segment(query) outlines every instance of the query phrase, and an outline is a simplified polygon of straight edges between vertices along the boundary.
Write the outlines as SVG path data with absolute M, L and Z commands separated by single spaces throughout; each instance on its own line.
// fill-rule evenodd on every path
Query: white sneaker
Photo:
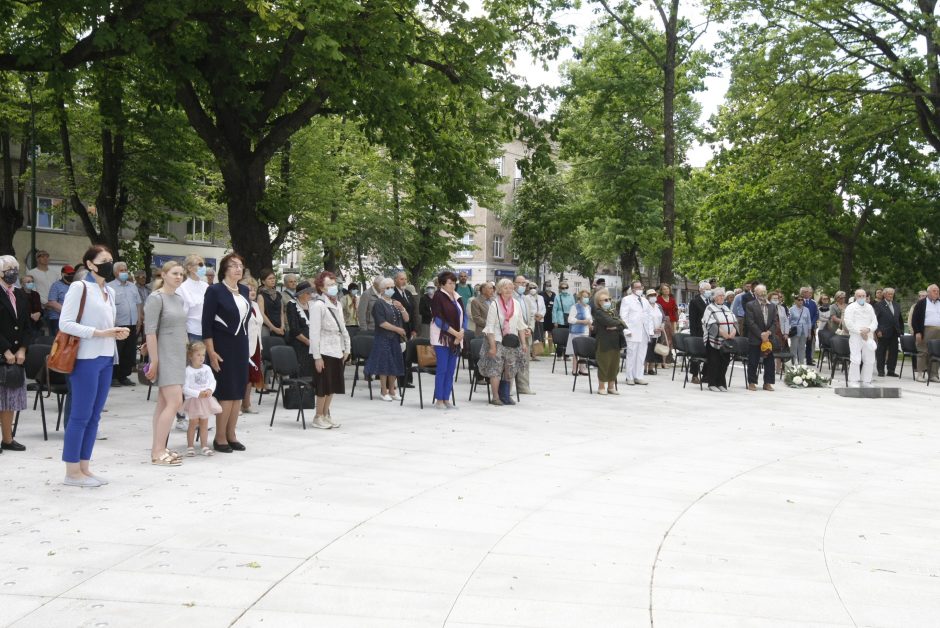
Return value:
M 65 476 L 63 484 L 68 486 L 85 487 L 98 487 L 103 486 L 101 482 L 94 478 L 86 476 L 80 479 L 75 479 L 68 476 Z
M 392 395 L 391 397 L 393 401 L 401 401 L 402 399 L 401 394 L 396 391 L 395 395 Z
M 178 418 L 176 422 L 176 429 L 184 431 L 188 429 L 188 420 L 186 419 L 180 419 Z
M 644 380 L 640 379 L 635 379 L 634 382 L 637 385 L 648 385 L 648 382 Z
M 325 420 L 327 418 L 320 416 L 316 416 L 311 423 L 313 427 L 321 429 L 331 429 L 332 425 Z
M 394 401 L 393 397 L 387 394 L 385 394 L 380 397 L 383 401 L 390 402 Z
M 324 418 L 326 422 L 330 424 L 331 428 L 340 428 L 342 424 L 333 421 L 331 416 L 327 415 L 322 418 Z

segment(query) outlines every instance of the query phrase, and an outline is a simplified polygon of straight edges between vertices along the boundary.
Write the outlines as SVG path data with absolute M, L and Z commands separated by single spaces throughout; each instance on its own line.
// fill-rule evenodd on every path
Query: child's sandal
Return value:
M 207 456 L 213 456 L 214 452 L 211 448 L 207 447 L 203 447 L 202 450 L 202 455 Z
M 188 447 L 186 452 L 186 456 L 189 457 L 193 457 L 196 455 L 194 447 Z

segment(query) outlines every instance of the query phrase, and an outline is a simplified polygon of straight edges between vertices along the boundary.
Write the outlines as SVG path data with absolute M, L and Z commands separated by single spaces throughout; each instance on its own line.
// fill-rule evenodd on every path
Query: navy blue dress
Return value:
M 368 375 L 401 376 L 405 374 L 403 354 L 401 348 L 402 337 L 395 333 L 379 326 L 384 322 L 388 322 L 397 327 L 405 327 L 402 315 L 397 309 L 380 298 L 374 304 L 372 313 L 375 324 L 374 340 L 373 347 L 364 368 L 364 372 Z
M 239 284 L 239 296 L 232 294 L 226 285 L 221 281 L 208 287 L 205 294 L 202 317 L 203 339 L 212 339 L 215 351 L 221 358 L 220 371 L 215 374 L 217 384 L 214 395 L 219 401 L 238 400 L 243 399 L 248 381 L 249 365 L 247 322 L 251 312 L 248 287 Z M 241 317 L 235 300 L 243 298 L 248 306 L 245 316 Z

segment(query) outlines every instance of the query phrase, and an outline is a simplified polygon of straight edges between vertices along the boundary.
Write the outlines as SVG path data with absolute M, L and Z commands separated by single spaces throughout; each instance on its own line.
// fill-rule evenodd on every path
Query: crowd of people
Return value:
M 74 368 L 68 376 L 63 453 L 66 485 L 93 488 L 109 482 L 89 468 L 102 412 L 112 387 L 137 385 L 131 377 L 139 372 L 157 391 L 152 433 L 151 463 L 160 466 L 178 467 L 186 457 L 246 451 L 237 431 L 240 415 L 253 413 L 252 392 L 267 390 L 262 355 L 263 337 L 278 337 L 295 352 L 300 377 L 309 377 L 315 396 L 314 428 L 339 429 L 331 411 L 332 400 L 345 392 L 344 374 L 355 335 L 372 336 L 364 374 L 378 381 L 381 401 L 401 401 L 404 387 L 410 387 L 417 349 L 427 348 L 434 367 L 433 408 L 451 411 L 457 362 L 470 351 L 469 337 L 481 338 L 478 354 L 469 356 L 480 377 L 489 384 L 491 406 L 516 405 L 514 394 L 532 394 L 528 368 L 548 350 L 572 359 L 572 373 L 585 376 L 590 363 L 596 365 L 597 395 L 617 395 L 620 372 L 626 385 L 642 386 L 675 356 L 677 333 L 702 338 L 706 359 L 689 364 L 691 380 L 715 392 L 727 391 L 726 373 L 732 354 L 746 352 L 748 390 L 757 391 L 761 369 L 764 390 L 773 391 L 780 360 L 812 365 L 818 344 L 835 335 L 847 335 L 851 353 L 849 385 L 872 386 L 872 376 L 897 377 L 898 344 L 906 326 L 893 288 L 878 289 L 872 301 L 861 288 L 849 299 L 841 290 L 830 297 L 805 286 L 786 303 L 781 292 L 754 281 L 732 291 L 705 280 L 687 305 L 678 304 L 669 285 L 648 289 L 635 280 L 617 303 L 601 279 L 589 290 L 571 291 L 563 278 L 556 293 L 547 281 L 540 290 L 523 275 L 472 285 L 466 273 L 442 272 L 418 295 L 405 273 L 374 278 L 364 291 L 356 282 L 341 287 L 335 274 L 324 271 L 309 279 L 286 275 L 281 286 L 271 268 L 252 278 L 241 256 L 232 252 L 221 259 L 216 273 L 198 254 L 162 265 L 148 284 L 146 272 L 133 272 L 101 245 L 88 248 L 80 263 L 51 272 L 48 252 L 38 251 L 36 267 L 21 276 L 16 258 L 0 256 L 0 302 L 0 347 L 5 359 L 0 387 L 0 452 L 26 450 L 11 434 L 15 413 L 26 408 L 26 382 L 18 374 L 37 335 L 67 334 L 81 339 Z M 919 351 L 916 367 L 919 381 L 940 381 L 927 355 L 927 341 L 940 339 L 940 288 L 931 284 L 912 305 L 906 317 Z M 174 419 L 187 433 L 187 450 L 178 453 L 167 446 Z M 592 355 L 578 355 L 579 338 L 594 338 Z M 567 329 L 566 346 L 553 347 L 556 329 Z

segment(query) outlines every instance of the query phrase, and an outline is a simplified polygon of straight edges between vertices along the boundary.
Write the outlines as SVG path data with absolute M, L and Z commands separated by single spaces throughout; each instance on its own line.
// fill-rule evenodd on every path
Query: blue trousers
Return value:
M 459 358 L 459 354 L 454 354 L 448 347 L 434 346 L 437 361 L 435 381 L 434 400 L 446 401 L 450 400 L 452 393 L 456 368 Z
M 63 452 L 62 458 L 64 462 L 71 463 L 90 460 L 95 441 L 101 414 L 109 393 L 113 371 L 114 360 L 113 356 L 101 356 L 91 359 L 76 359 L 75 367 L 70 377 L 71 397 L 72 397 L 68 424 L 65 429 Z

